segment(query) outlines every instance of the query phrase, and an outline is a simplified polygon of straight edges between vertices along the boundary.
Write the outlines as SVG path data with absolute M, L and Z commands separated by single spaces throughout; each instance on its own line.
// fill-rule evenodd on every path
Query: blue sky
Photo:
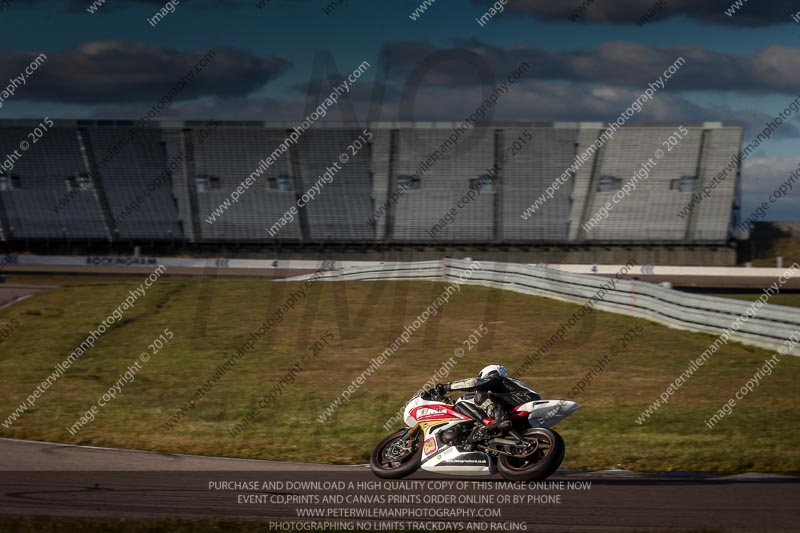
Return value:
M 489 62 L 499 80 L 522 59 L 536 67 L 498 106 L 495 120 L 608 120 L 614 118 L 680 54 L 688 63 L 638 118 L 644 120 L 726 120 L 742 122 L 747 140 L 800 93 L 800 25 L 791 20 L 800 5 L 786 0 L 748 1 L 728 16 L 731 0 L 662 0 L 663 11 L 641 28 L 632 21 L 659 4 L 653 0 L 591 0 L 577 22 L 570 19 L 581 0 L 513 0 L 482 28 L 476 21 L 494 2 L 483 0 L 437 0 L 414 21 L 409 16 L 422 0 L 382 1 L 346 0 L 328 16 L 322 10 L 327 3 L 315 0 L 270 0 L 262 10 L 256 7 L 257 0 L 183 0 L 155 28 L 146 23 L 165 3 L 160 0 L 109 0 L 92 15 L 87 10 L 90 0 L 15 0 L 0 15 L 3 32 L 0 81 L 16 75 L 36 54 L 44 52 L 49 60 L 0 110 L 1 118 L 133 118 L 144 112 L 209 48 L 223 52 L 192 86 L 163 113 L 164 118 L 275 120 L 297 120 L 319 96 L 319 88 L 308 93 L 310 82 L 330 76 L 313 66 L 326 52 L 344 74 L 366 59 L 372 66 L 351 96 L 357 113 L 364 118 L 381 60 L 388 53 L 392 59 L 381 118 L 397 117 L 400 95 L 411 71 L 433 53 L 455 56 L 464 51 Z M 452 59 L 434 68 L 416 92 L 414 117 L 419 120 L 458 120 L 480 101 L 481 85 L 472 67 Z M 795 116 L 743 166 L 745 211 L 757 204 L 798 165 L 799 119 Z M 792 194 L 769 214 L 772 219 L 799 219 L 800 195 Z

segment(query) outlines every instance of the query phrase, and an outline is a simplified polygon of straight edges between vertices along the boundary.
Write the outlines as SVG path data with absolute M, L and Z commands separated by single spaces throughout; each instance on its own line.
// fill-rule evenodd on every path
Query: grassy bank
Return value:
M 459 358 L 448 379 L 475 375 L 483 365 L 499 361 L 513 371 L 578 309 L 576 305 L 485 288 L 464 286 L 437 315 L 429 320 L 322 425 L 316 418 L 442 291 L 445 284 L 429 282 L 318 282 L 198 401 L 169 431 L 162 426 L 245 341 L 302 286 L 298 283 L 239 280 L 200 281 L 162 279 L 11 427 L 0 427 L 1 436 L 199 454 L 332 463 L 365 462 L 374 444 L 384 435 L 383 423 L 447 360 L 482 323 L 490 333 Z M 581 469 L 627 468 L 645 471 L 691 470 L 713 472 L 758 471 L 800 473 L 800 451 L 797 447 L 800 360 L 788 358 L 712 430 L 704 424 L 757 370 L 772 353 L 732 343 L 721 350 L 641 427 L 633 420 L 714 340 L 713 336 L 679 331 L 641 320 L 641 331 L 577 399 L 582 408 L 558 427 L 568 446 L 565 467 Z M 102 281 L 68 284 L 0 311 L 0 326 L 14 319 L 20 323 L 1 344 L 0 422 L 6 418 L 60 362 L 78 346 L 138 283 Z M 521 377 L 548 398 L 564 397 L 582 376 L 638 321 L 634 318 L 594 311 L 576 324 L 557 345 Z M 166 327 L 175 335 L 92 421 L 73 437 L 68 430 L 112 385 Z M 228 432 L 284 377 L 284 384 L 277 407 L 258 411 L 253 424 L 234 438 Z M 284 376 L 305 352 L 310 355 L 291 383 Z M 314 356 L 308 348 L 327 333 L 334 338 Z

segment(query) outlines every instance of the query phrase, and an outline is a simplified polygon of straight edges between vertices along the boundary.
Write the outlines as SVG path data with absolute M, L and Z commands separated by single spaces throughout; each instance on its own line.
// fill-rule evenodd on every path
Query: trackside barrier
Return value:
M 745 313 L 751 302 L 719 297 L 685 293 L 646 282 L 617 279 L 595 308 L 605 311 L 644 318 L 679 329 L 720 335 L 744 313 L 747 318 L 738 330 L 731 332 L 730 338 L 744 344 L 775 350 L 781 347 L 789 347 L 788 353 L 800 357 L 800 344 L 788 340 L 800 337 L 800 310 L 790 307 L 768 304 L 757 310 L 753 318 Z M 486 286 L 520 293 L 557 299 L 583 305 L 605 285 L 609 286 L 609 278 L 566 272 L 541 266 L 481 261 L 464 283 Z M 317 279 L 321 281 L 423 280 L 430 281 L 453 282 L 473 266 L 473 261 L 448 259 L 439 261 L 382 263 L 374 266 L 353 267 L 327 272 Z M 282 281 L 296 281 L 308 279 L 310 275 L 287 278 Z

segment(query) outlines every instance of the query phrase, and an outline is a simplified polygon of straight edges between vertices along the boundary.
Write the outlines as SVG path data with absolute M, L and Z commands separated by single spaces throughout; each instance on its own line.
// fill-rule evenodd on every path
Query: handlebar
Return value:
M 452 399 L 445 393 L 440 395 L 433 388 L 428 390 L 423 390 L 421 397 L 426 400 L 433 401 L 437 401 L 452 404 L 454 403 Z

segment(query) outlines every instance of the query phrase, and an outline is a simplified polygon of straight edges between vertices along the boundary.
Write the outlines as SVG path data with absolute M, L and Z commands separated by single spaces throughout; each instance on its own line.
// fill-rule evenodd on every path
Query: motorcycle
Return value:
M 397 479 L 405 477 L 420 469 L 432 472 L 457 475 L 492 475 L 499 471 L 504 478 L 511 481 L 537 481 L 545 479 L 557 470 L 565 456 L 565 445 L 561 436 L 551 428 L 579 408 L 577 402 L 565 400 L 535 400 L 518 405 L 508 412 L 511 427 L 498 435 L 490 434 L 485 425 L 491 422 L 476 404 L 474 394 L 465 395 L 454 402 L 441 388 L 419 392 L 406 403 L 403 412 L 406 427 L 384 438 L 375 448 L 371 456 L 370 465 L 372 472 L 380 478 Z

